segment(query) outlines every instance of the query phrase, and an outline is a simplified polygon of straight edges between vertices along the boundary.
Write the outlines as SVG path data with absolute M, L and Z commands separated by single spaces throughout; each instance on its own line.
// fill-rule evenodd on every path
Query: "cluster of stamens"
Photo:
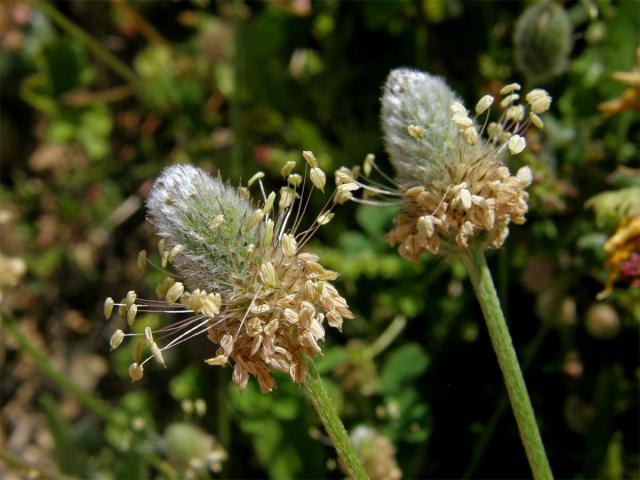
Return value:
M 111 349 L 117 348 L 125 337 L 143 337 L 151 353 L 142 361 L 142 341 L 137 346 L 129 372 L 132 381 L 142 379 L 144 363 L 154 359 L 164 366 L 163 351 L 205 333 L 218 347 L 214 356 L 205 360 L 208 365 L 233 365 L 233 381 L 241 388 L 245 388 L 250 374 L 255 376 L 263 393 L 275 388 L 272 370 L 287 372 L 296 383 L 305 382 L 305 355 L 312 357 L 321 352 L 319 344 L 325 337 L 324 324 L 340 329 L 344 318 L 353 317 L 344 299 L 330 282 L 337 278 L 337 273 L 324 269 L 318 262 L 318 257 L 302 250 L 318 228 L 331 220 L 333 207 L 339 199 L 339 191 L 334 192 L 320 215 L 305 230 L 300 228 L 309 200 L 309 192 L 315 188 L 324 191 L 326 177 L 312 152 L 303 152 L 307 165 L 304 176 L 294 173 L 295 162 L 288 162 L 281 171 L 288 184 L 280 189 L 276 215 L 276 192 L 266 195 L 261 173 L 254 175 L 245 187 L 225 192 L 230 204 L 219 203 L 213 211 L 186 215 L 190 221 L 207 222 L 206 234 L 197 227 L 184 246 L 171 232 L 180 231 L 167 216 L 183 199 L 163 196 L 165 192 L 155 193 L 165 211 L 160 215 L 153 201 L 149 203 L 150 217 L 162 238 L 159 248 L 163 268 L 170 262 L 179 272 L 168 276 L 156 290 L 160 300 L 142 300 L 132 291 L 117 305 L 110 297 L 105 301 L 105 314 L 108 319 L 116 305 L 120 315 L 132 328 L 137 315 L 143 312 L 160 312 L 185 315 L 183 319 L 153 331 L 147 326 L 142 333 L 116 331 L 111 338 Z M 194 251 L 199 252 L 197 259 L 207 261 L 207 242 L 231 242 L 231 237 L 236 250 L 229 252 L 228 265 L 211 267 L 220 277 L 206 282 L 200 275 L 189 271 Z M 195 186 L 217 181 L 195 167 L 177 167 L 160 177 L 155 187 L 170 191 L 174 175 L 181 182 L 193 180 Z M 249 187 L 258 184 L 263 200 L 259 208 L 237 201 L 249 197 Z M 189 201 L 205 195 L 203 188 L 194 188 Z M 142 267 L 151 261 L 142 252 L 138 259 Z M 155 341 L 166 341 L 161 348 Z M 176 210 L 176 218 L 183 212 Z
M 388 185 L 373 181 L 368 177 L 376 163 L 371 155 L 367 157 L 362 168 L 348 169 L 342 168 L 336 172 L 336 183 L 353 185 L 364 190 L 363 198 L 353 198 L 358 202 L 368 204 L 398 204 L 402 206 L 386 239 L 392 245 L 399 245 L 400 254 L 409 259 L 417 259 L 425 252 L 450 254 L 466 249 L 473 240 L 495 248 L 502 245 L 508 234 L 508 223 L 523 224 L 528 207 L 528 194 L 524 189 L 532 183 L 532 173 L 529 167 L 521 167 L 514 177 L 501 159 L 506 151 L 513 155 L 521 153 L 526 147 L 524 133 L 530 125 L 543 129 L 543 123 L 539 115 L 550 108 L 551 98 L 545 90 L 534 89 L 525 96 L 529 108 L 518 104 L 520 85 L 513 83 L 502 88 L 501 114 L 497 122 L 489 122 L 490 110 L 495 98 L 486 94 L 476 103 L 474 116 L 458 101 L 451 103 L 451 120 L 459 134 L 450 152 L 456 157 L 446 161 L 443 176 L 423 182 L 415 181 L 399 185 L 383 174 Z M 407 125 L 407 136 L 420 142 L 430 125 Z

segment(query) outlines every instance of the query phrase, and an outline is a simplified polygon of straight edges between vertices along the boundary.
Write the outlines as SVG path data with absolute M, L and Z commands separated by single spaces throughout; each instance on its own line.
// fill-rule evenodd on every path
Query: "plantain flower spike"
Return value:
M 349 196 L 341 195 L 339 199 L 374 205 L 398 204 L 401 208 L 394 221 L 394 228 L 385 236 L 390 245 L 398 245 L 400 254 L 409 259 L 418 259 L 426 250 L 434 254 L 455 255 L 463 252 L 473 242 L 488 248 L 499 248 L 507 237 L 510 223 L 523 224 L 528 207 L 526 187 L 532 182 L 532 171 L 525 165 L 513 176 L 505 164 L 507 157 L 521 153 L 526 147 L 525 132 L 530 125 L 540 128 L 544 125 L 539 115 L 550 108 L 551 98 L 545 90 L 535 89 L 524 96 L 518 83 L 508 84 L 500 90 L 501 101 L 496 103 L 492 95 L 483 95 L 470 112 L 452 89 L 442 79 L 420 71 L 403 68 L 391 71 L 386 81 L 382 99 L 381 120 L 387 152 L 397 175 L 392 179 L 378 168 L 371 155 L 364 164 L 367 171 L 376 170 L 383 179 L 382 183 L 360 174 L 360 168 L 340 168 L 335 174 L 339 192 L 349 190 Z M 495 120 L 491 121 L 491 111 L 494 103 L 502 110 Z M 359 189 L 364 193 L 358 197 L 350 193 Z M 520 104 L 521 93 L 526 104 Z
M 308 164 L 304 172 L 313 172 L 313 179 L 282 189 L 278 203 L 274 192 L 267 194 L 261 181 L 263 174 L 255 174 L 248 183 L 258 185 L 263 199 L 254 203 L 246 197 L 247 187 L 236 188 L 192 165 L 176 165 L 166 168 L 155 182 L 147 200 L 148 217 L 160 239 L 159 256 L 176 270 L 156 288 L 157 300 L 140 298 L 133 290 L 118 304 L 107 298 L 104 314 L 109 317 L 115 305 L 122 318 L 130 320 L 147 312 L 162 312 L 178 316 L 176 320 L 155 330 L 146 327 L 143 332 L 116 330 L 110 341 L 113 350 L 127 337 L 140 338 L 129 373 L 132 381 L 141 380 L 146 362 L 154 359 L 164 367 L 164 351 L 204 334 L 217 346 L 205 361 L 208 365 L 233 366 L 232 379 L 242 390 L 253 375 L 264 393 L 276 387 L 272 371 L 286 371 L 297 384 L 305 381 L 306 368 L 304 356 L 318 356 L 325 333 L 324 324 L 341 330 L 343 319 L 353 317 L 345 300 L 331 283 L 338 275 L 322 267 L 317 256 L 304 251 L 304 247 L 322 223 L 313 219 L 304 227 L 304 215 L 311 191 L 324 188 L 324 175 L 311 152 L 305 152 Z M 288 177 L 295 167 L 289 162 L 283 176 Z M 144 347 L 148 350 L 147 358 L 141 358 Z M 320 214 L 330 218 L 330 210 Z M 153 264 L 145 255 L 145 263 Z

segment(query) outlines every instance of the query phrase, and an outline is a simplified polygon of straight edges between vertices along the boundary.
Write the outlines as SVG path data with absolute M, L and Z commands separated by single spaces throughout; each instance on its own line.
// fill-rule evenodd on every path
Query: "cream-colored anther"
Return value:
M 143 366 L 138 364 L 139 363 L 134 362 L 129 366 L 128 371 L 130 377 L 133 383 L 134 382 L 138 381 L 143 378 L 143 375 L 144 371 Z
M 184 285 L 180 282 L 175 282 L 168 290 L 165 299 L 166 299 L 166 303 L 170 305 L 176 302 L 180 298 L 184 291 Z
M 110 339 L 110 346 L 112 351 L 116 349 L 122 342 L 125 336 L 124 332 L 120 329 L 117 329 L 112 335 Z
M 217 366 L 226 365 L 228 362 L 228 357 L 225 355 L 218 355 L 218 356 L 210 358 L 205 360 L 205 363 L 212 366 Z
M 313 167 L 310 171 L 310 178 L 314 186 L 324 193 L 324 189 L 326 182 L 326 175 L 321 169 L 317 167 Z
M 281 170 L 281 174 L 283 178 L 287 178 L 291 172 L 292 172 L 295 167 L 296 163 L 295 161 L 287 161 Z
M 511 83 L 501 88 L 500 93 L 502 95 L 507 95 L 515 91 L 519 91 L 521 88 L 520 84 L 516 83 Z
M 103 312 L 104 312 L 105 319 L 107 320 L 111 317 L 114 305 L 114 301 L 112 297 L 107 297 L 104 302 Z
M 288 233 L 283 235 L 281 242 L 282 249 L 284 253 L 287 257 L 292 257 L 296 254 L 297 250 L 297 243 L 295 239 L 294 235 Z
M 144 332 L 145 338 L 148 345 L 151 346 L 154 342 L 153 334 L 151 328 L 147 326 L 146 328 L 145 326 Z
M 480 115 L 486 111 L 493 103 L 494 101 L 494 97 L 490 95 L 484 95 L 484 96 L 480 98 L 475 107 L 475 109 L 476 115 Z
M 262 209 L 264 214 L 268 214 L 271 210 L 273 207 L 276 196 L 276 192 L 271 192 L 268 196 L 265 202 L 263 209 Z
M 260 223 L 264 216 L 262 209 L 256 209 L 248 216 L 246 221 L 245 223 L 245 227 L 249 230 L 253 229 L 254 228 Z
M 257 181 L 261 179 L 265 176 L 264 172 L 259 171 L 250 178 L 247 184 L 250 187 Z
M 425 133 L 423 128 L 417 125 L 410 125 L 406 128 L 410 136 L 415 139 L 420 139 L 424 136 L 424 132 Z
M 316 222 L 320 225 L 325 225 L 329 223 L 334 216 L 334 213 L 330 212 L 324 212 L 317 216 Z
M 518 135 L 514 135 L 509 139 L 508 146 L 510 152 L 515 155 L 521 153 L 525 149 L 526 145 L 526 140 L 522 136 Z
M 309 151 L 303 151 L 302 154 L 305 160 L 306 160 L 310 167 L 317 167 L 318 163 L 316 158 L 313 152 Z
M 277 277 L 275 269 L 271 262 L 266 262 L 261 265 L 259 275 L 261 280 L 264 285 L 273 288 L 277 287 Z
M 131 304 L 127 309 L 127 322 L 130 327 L 134 324 L 137 312 L 137 305 L 135 304 Z

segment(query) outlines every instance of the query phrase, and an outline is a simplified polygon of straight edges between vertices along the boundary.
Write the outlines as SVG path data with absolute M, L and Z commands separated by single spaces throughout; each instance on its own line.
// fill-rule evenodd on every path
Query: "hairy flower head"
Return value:
M 294 165 L 289 165 L 283 173 L 289 184 L 281 189 L 278 203 L 275 193 L 266 194 L 258 173 L 247 184 L 258 184 L 263 200 L 257 204 L 249 200 L 247 187 L 235 188 L 191 165 L 169 166 L 156 181 L 147 201 L 148 216 L 160 237 L 159 248 L 163 268 L 170 263 L 178 270 L 155 289 L 160 300 L 141 299 L 132 291 L 117 304 L 110 297 L 105 303 L 105 316 L 110 317 L 114 305 L 132 327 L 137 315 L 144 312 L 164 312 L 184 315 L 180 320 L 154 331 L 147 327 L 143 333 L 125 333 L 120 329 L 115 332 L 110 342 L 113 349 L 118 347 L 126 336 L 142 337 L 151 353 L 144 359 L 138 347 L 129 373 L 133 381 L 142 378 L 144 364 L 153 359 L 164 366 L 163 351 L 204 333 L 218 347 L 214 355 L 205 360 L 208 365 L 233 365 L 233 381 L 244 389 L 250 375 L 255 376 L 263 392 L 271 391 L 276 385 L 271 373 L 275 369 L 288 373 L 295 382 L 304 382 L 306 370 L 304 355 L 314 356 L 321 352 L 320 343 L 325 337 L 325 324 L 340 329 L 344 318 L 353 317 L 344 299 L 331 283 L 338 275 L 321 267 L 317 256 L 303 251 L 305 245 L 319 227 L 331 218 L 330 210 L 323 212 L 308 226 L 301 228 L 311 190 L 324 188 L 324 175 L 312 153 L 304 152 L 312 174 L 310 180 L 292 172 Z M 144 263 L 150 263 L 145 254 L 138 258 Z
M 521 87 L 516 82 L 505 86 L 500 91 L 502 98 L 499 104 L 502 111 L 495 121 L 490 121 L 491 108 L 495 99 L 490 95 L 482 96 L 471 113 L 443 80 L 423 72 L 399 68 L 391 72 L 386 82 L 382 99 L 382 122 L 387 150 L 397 174 L 394 181 L 378 169 L 370 156 L 362 170 L 342 168 L 335 173 L 339 188 L 350 185 L 365 192 L 362 198 L 346 197 L 367 204 L 401 204 L 401 209 L 395 220 L 393 230 L 385 237 L 390 244 L 400 246 L 400 253 L 407 258 L 417 259 L 426 251 L 433 253 L 455 254 L 467 249 L 473 241 L 488 247 L 500 247 L 508 234 L 508 223 L 524 223 L 528 197 L 525 188 L 532 182 L 532 171 L 527 167 L 520 168 L 513 176 L 503 162 L 507 156 L 520 154 L 526 147 L 525 131 L 531 124 L 543 129 L 543 122 L 539 115 L 549 108 L 552 99 L 543 89 L 535 89 L 525 95 L 525 105 L 519 104 Z M 379 183 L 368 178 L 373 167 L 378 171 L 387 183 Z

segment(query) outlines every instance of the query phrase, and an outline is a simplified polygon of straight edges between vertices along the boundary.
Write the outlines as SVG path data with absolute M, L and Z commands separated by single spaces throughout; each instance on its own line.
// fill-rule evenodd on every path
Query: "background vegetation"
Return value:
M 155 176 L 171 162 L 190 162 L 237 182 L 262 169 L 276 186 L 281 165 L 312 149 L 326 171 L 360 163 L 370 151 L 386 165 L 378 117 L 380 88 L 390 68 L 410 66 L 444 76 L 468 103 L 512 80 L 528 81 L 513 59 L 515 21 L 530 3 L 427 0 L 375 2 L 281 0 L 268 2 L 82 1 L 58 2 L 4 0 L 0 6 L 1 156 L 0 215 L 0 311 L 2 315 L 0 460 L 11 479 L 31 475 L 91 478 L 339 478 L 343 475 L 325 435 L 299 388 L 283 378 L 274 394 L 261 395 L 252 379 L 243 394 L 230 382 L 230 370 L 208 367 L 201 361 L 213 353 L 207 340 L 167 353 L 168 371 L 150 367 L 142 382 L 131 384 L 126 373 L 131 347 L 108 353 L 108 340 L 115 327 L 101 318 L 103 298 L 123 296 L 130 287 L 151 295 L 158 277 L 143 275 L 135 265 L 138 250 L 155 251 L 155 241 L 142 204 Z M 623 260 L 639 255 L 640 232 L 627 229 L 640 212 L 638 70 L 640 3 L 629 1 L 558 2 L 571 24 L 568 58 L 542 85 L 555 98 L 543 132 L 527 138 L 532 150 L 511 167 L 528 162 L 535 172 L 527 225 L 514 227 L 504 249 L 490 258 L 554 471 L 562 478 L 639 478 L 638 349 L 640 318 L 640 266 L 613 262 L 603 245 L 615 231 L 630 234 Z M 482 318 L 462 265 L 427 256 L 417 265 L 404 260 L 382 241 L 394 212 L 346 204 L 312 246 L 327 267 L 341 271 L 340 288 L 358 317 L 345 323 L 344 334 L 330 333 L 320 366 L 348 429 L 369 425 L 392 441 L 403 477 L 528 477 L 529 471 Z M 606 298 L 596 299 L 610 277 L 613 287 Z M 139 324 L 154 325 L 163 319 L 148 314 Z

